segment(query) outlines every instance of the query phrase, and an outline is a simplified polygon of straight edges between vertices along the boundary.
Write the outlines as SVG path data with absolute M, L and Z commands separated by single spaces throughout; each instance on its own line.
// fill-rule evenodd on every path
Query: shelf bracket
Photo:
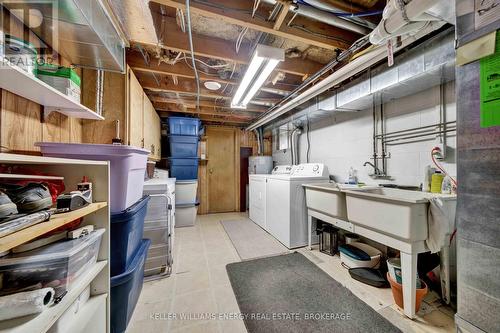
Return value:
M 60 112 L 62 109 L 54 107 L 44 106 L 43 107 L 43 120 L 49 119 L 48 118 L 52 112 Z

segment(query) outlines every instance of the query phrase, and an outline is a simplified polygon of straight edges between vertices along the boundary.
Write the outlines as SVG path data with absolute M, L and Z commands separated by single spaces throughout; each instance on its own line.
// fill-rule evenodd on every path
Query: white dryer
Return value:
M 292 166 L 288 165 L 281 166 L 277 166 L 272 169 L 271 174 L 249 174 L 249 218 L 258 225 L 264 229 L 266 229 L 266 202 L 267 182 L 267 178 L 273 174 L 290 174 L 292 171 Z
M 286 175 L 268 175 L 267 180 L 266 203 L 266 230 L 279 241 L 289 249 L 306 246 L 308 242 L 307 217 L 307 211 L 305 199 L 305 192 L 301 184 L 310 183 L 323 183 L 329 179 L 328 169 L 325 165 L 318 163 L 311 163 L 307 164 L 301 164 L 294 167 L 290 174 Z

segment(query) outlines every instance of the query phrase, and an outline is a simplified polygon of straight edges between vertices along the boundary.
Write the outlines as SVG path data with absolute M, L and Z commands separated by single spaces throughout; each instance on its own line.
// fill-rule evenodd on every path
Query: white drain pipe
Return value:
M 413 0 L 406 4 L 404 0 L 391 0 L 385 7 L 382 20 L 379 24 L 370 34 L 370 42 L 375 45 L 380 45 L 385 43 L 388 39 L 418 31 L 423 28 L 432 20 L 430 15 L 425 14 L 425 11 L 436 5 L 439 1 L 433 0 Z

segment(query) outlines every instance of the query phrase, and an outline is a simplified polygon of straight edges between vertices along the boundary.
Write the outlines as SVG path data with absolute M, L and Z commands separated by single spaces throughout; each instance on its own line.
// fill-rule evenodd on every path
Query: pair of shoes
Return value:
M 47 184 L 41 183 L 30 183 L 26 185 L 4 184 L 0 184 L 0 219 L 2 219 L 19 212 L 24 213 L 31 213 L 50 208 L 52 205 L 52 198 L 49 190 Z
M 8 196 L 7 194 L 0 190 L 0 219 L 6 218 L 6 217 L 17 214 L 18 212 L 16 204 L 14 204 Z

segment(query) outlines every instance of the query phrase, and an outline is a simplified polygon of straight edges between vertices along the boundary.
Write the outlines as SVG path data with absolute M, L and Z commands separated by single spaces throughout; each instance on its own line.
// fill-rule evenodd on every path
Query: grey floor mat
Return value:
M 300 333 L 332 332 L 337 333 L 368 332 L 383 333 L 400 332 L 400 330 L 323 271 L 300 253 L 289 254 L 229 264 L 226 267 L 240 310 L 244 317 L 245 325 L 249 333 L 287 332 Z
M 227 220 L 223 220 L 221 223 L 232 242 L 242 260 L 246 260 L 265 257 L 287 253 L 289 252 L 288 249 L 257 225 L 249 219 Z

